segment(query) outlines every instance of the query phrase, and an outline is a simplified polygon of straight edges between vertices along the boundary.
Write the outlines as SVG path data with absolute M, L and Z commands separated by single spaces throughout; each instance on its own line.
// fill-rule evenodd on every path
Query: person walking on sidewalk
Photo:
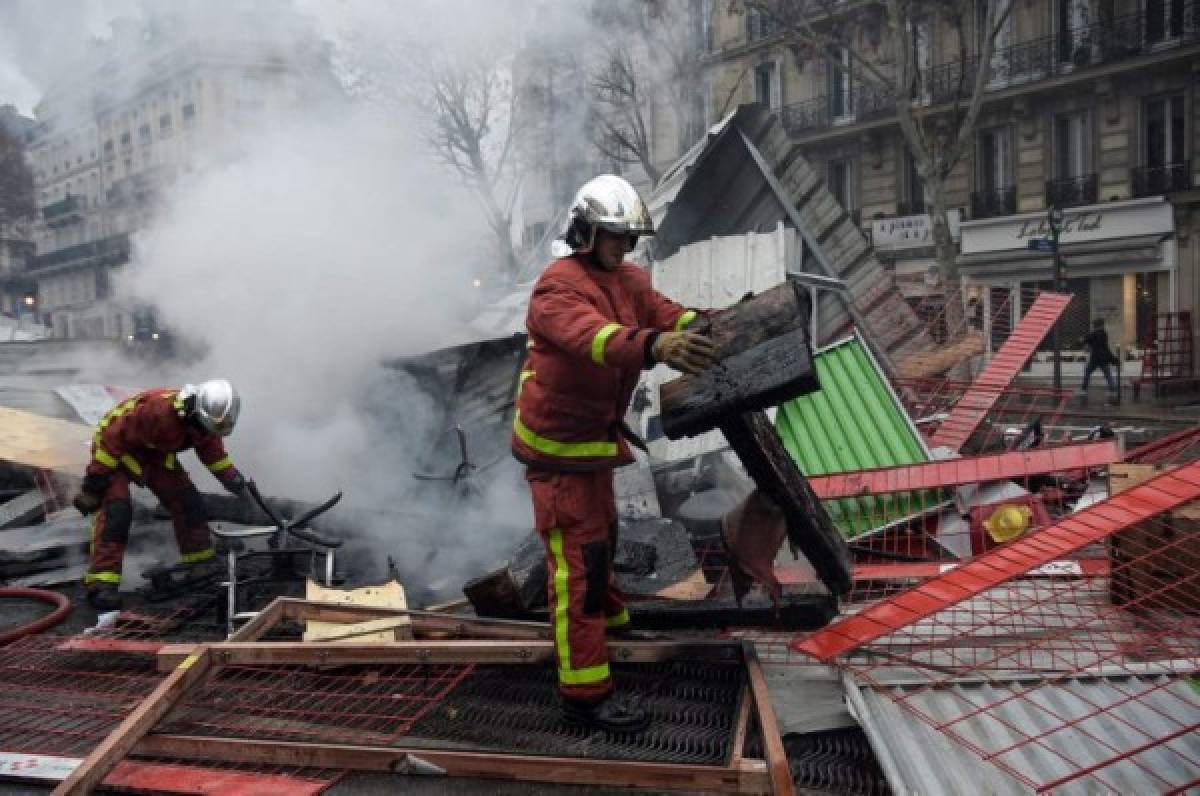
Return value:
M 1111 350 L 1102 318 L 1095 318 L 1092 323 L 1092 330 L 1080 340 L 1080 344 L 1088 349 L 1088 357 L 1080 390 L 1082 400 L 1086 400 L 1092 373 L 1098 369 L 1103 373 L 1109 392 L 1108 402 L 1115 405 L 1119 387 L 1114 376 L 1112 367 L 1118 360 Z

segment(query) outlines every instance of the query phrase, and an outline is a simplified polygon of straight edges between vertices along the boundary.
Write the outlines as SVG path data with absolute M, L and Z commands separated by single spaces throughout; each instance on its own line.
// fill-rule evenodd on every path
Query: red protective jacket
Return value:
M 122 466 L 140 482 L 142 475 L 142 464 L 157 459 L 169 469 L 174 469 L 176 454 L 194 447 L 199 458 L 218 479 L 227 484 L 239 474 L 226 452 L 219 435 L 203 431 L 187 420 L 178 390 L 155 389 L 142 392 L 117 405 L 101 420 L 93 439 L 92 458 L 86 470 L 86 475 L 101 477 L 109 475 Z
M 698 315 L 653 290 L 648 273 L 629 261 L 609 272 L 574 256 L 555 261 L 544 272 L 534 288 L 527 315 L 529 354 L 521 379 L 512 442 L 514 456 L 531 467 L 554 470 L 583 471 L 616 467 L 633 460 L 619 427 L 646 362 L 646 345 L 653 332 L 685 328 Z

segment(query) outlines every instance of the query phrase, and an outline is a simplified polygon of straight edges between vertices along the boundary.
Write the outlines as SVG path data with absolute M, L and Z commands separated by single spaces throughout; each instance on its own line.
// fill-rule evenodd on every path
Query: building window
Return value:
M 139 128 L 139 143 L 144 146 L 150 145 L 152 140 L 150 125 L 148 124 L 142 124 Z
M 827 169 L 827 186 L 834 197 L 847 212 L 853 215 L 857 209 L 857 199 L 855 190 L 853 160 L 848 158 L 829 161 Z
M 848 49 L 843 48 L 832 56 L 828 63 L 828 92 L 830 117 L 834 120 L 845 120 L 853 117 L 852 76 L 850 53 Z
M 159 119 L 159 123 L 160 133 L 164 135 L 169 135 L 172 128 L 172 119 L 170 114 L 162 114 Z
M 1096 202 L 1096 176 L 1092 171 L 1091 123 L 1089 113 L 1085 111 L 1055 116 L 1053 123 L 1053 179 L 1047 183 L 1047 204 L 1061 207 Z
M 110 139 L 105 141 L 104 146 L 104 155 L 106 158 L 110 158 L 114 156 L 114 142 Z
M 1184 14 L 1185 0 L 1146 0 L 1145 9 L 1146 41 L 1151 44 L 1179 38 L 1184 33 Z
M 757 102 L 776 110 L 781 106 L 782 100 L 778 65 L 775 61 L 758 65 L 755 70 L 755 98 Z
M 1146 100 L 1144 108 L 1144 157 L 1146 166 L 1157 166 L 1180 162 L 1186 157 L 1184 96 L 1181 94 Z
M 1191 189 L 1191 164 L 1187 157 L 1185 104 L 1183 94 L 1177 94 L 1146 99 L 1143 106 L 1142 141 L 1142 154 L 1143 166 L 1133 171 L 1133 191 L 1135 196 L 1157 195 L 1174 191 Z
M 1059 179 L 1081 178 L 1089 173 L 1091 169 L 1090 127 L 1088 114 L 1084 111 L 1056 116 L 1054 122 L 1054 176 Z
M 1060 62 L 1083 66 L 1089 63 L 1091 38 L 1089 29 L 1090 19 L 1089 0 L 1057 0 L 1056 15 L 1056 24 L 1058 35 L 1058 53 Z
M 122 149 L 126 149 L 131 147 L 131 135 L 128 131 L 121 134 L 120 139 L 120 145 Z
M 749 42 L 755 42 L 769 37 L 777 31 L 777 25 L 775 19 L 758 8 L 748 8 L 747 13 L 747 38 Z
M 1016 196 L 1013 163 L 1013 144 L 1011 127 L 999 127 L 981 131 L 978 136 L 978 143 L 976 163 L 976 191 L 972 196 L 972 218 L 984 218 L 1014 213 L 1016 209 Z
M 196 114 L 196 109 L 194 103 L 187 103 L 182 106 L 182 115 L 184 123 L 187 124 L 194 122 Z

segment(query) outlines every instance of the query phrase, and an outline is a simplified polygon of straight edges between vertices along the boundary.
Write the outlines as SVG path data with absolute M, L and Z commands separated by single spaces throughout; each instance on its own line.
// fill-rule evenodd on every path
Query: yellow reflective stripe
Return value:
M 601 366 L 605 365 L 605 348 L 608 340 L 614 333 L 622 328 L 620 324 L 614 323 L 610 323 L 603 326 L 596 334 L 592 341 L 591 350 L 592 361 Z
M 553 618 L 555 644 L 560 666 L 560 678 L 562 672 L 571 670 L 570 648 L 568 632 L 568 605 L 569 601 L 568 582 L 568 565 L 564 554 L 562 532 L 561 528 L 552 528 L 548 534 L 550 547 L 555 563 L 553 603 L 554 607 Z
M 695 320 L 698 314 L 693 310 L 686 310 L 677 320 L 674 327 L 675 331 L 679 331 L 685 328 Z
M 207 549 L 191 553 L 183 553 L 180 557 L 182 563 L 189 564 L 196 563 L 214 558 L 215 556 L 215 549 L 211 547 Z
M 576 458 L 605 457 L 615 457 L 618 453 L 618 444 L 614 442 L 585 442 L 573 443 L 561 442 L 541 437 L 522 423 L 518 412 L 514 417 L 514 431 L 521 440 L 538 452 L 552 456 Z
M 108 583 L 118 585 L 121 580 L 121 574 L 113 572 L 99 572 L 95 573 L 86 573 L 84 579 L 85 584 L 90 584 L 98 582 Z
M 230 456 L 228 455 L 221 459 L 208 465 L 207 466 L 210 471 L 216 473 L 226 470 L 233 466 L 233 463 Z
M 167 470 L 175 469 L 177 458 L 175 453 L 169 453 L 165 458 L 164 465 Z
M 564 669 L 560 668 L 558 674 L 560 683 L 567 685 L 588 685 L 605 681 L 610 678 L 610 671 L 608 663 L 598 665 L 581 669 Z
M 125 454 L 120 457 L 120 462 L 132 473 L 136 476 L 141 477 L 143 473 L 142 467 L 140 465 L 131 455 Z
M 132 409 L 136 404 L 136 399 L 129 399 L 119 404 L 109 411 L 102 419 L 99 424 L 98 428 L 102 430 L 108 426 L 112 420 L 118 418 Z
M 553 602 L 554 606 L 553 618 L 555 645 L 559 661 L 558 675 L 560 683 L 566 685 L 587 685 L 605 681 L 611 677 L 608 662 L 580 669 L 571 668 L 571 654 L 569 638 L 568 609 L 569 600 L 568 583 L 569 571 L 563 548 L 563 537 L 561 528 L 552 528 L 548 534 L 550 549 L 555 561 L 554 588 Z
M 116 469 L 119 465 L 119 461 L 109 453 L 101 447 L 97 446 L 94 453 L 94 459 L 106 467 L 112 469 Z
M 623 609 L 619 614 L 606 618 L 606 627 L 613 628 L 625 626 L 631 622 L 631 618 L 627 610 Z
M 519 378 L 518 385 L 516 389 L 516 397 L 519 399 L 525 382 L 530 378 L 535 377 L 535 371 L 529 370 L 525 370 L 520 373 Z

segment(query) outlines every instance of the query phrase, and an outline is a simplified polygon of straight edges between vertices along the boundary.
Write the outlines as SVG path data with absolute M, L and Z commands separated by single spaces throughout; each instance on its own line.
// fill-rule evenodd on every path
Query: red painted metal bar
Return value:
M 132 639 L 92 638 L 77 636 L 68 638 L 54 647 L 58 650 L 69 651 L 112 652 L 142 654 L 156 654 L 164 646 L 164 642 Z
M 1025 451 L 1018 451 L 910 465 L 811 477 L 809 482 L 817 496 L 822 499 L 844 498 L 868 494 L 879 494 L 945 487 L 1105 465 L 1122 460 L 1120 445 L 1116 439 L 1106 439 L 1088 443 Z
M 1008 387 L 1061 315 L 1071 299 L 1071 295 L 1048 292 L 1041 292 L 1019 323 L 970 388 L 957 403 L 947 419 L 939 426 L 931 441 L 932 446 L 960 450 L 1004 389 Z
M 958 604 L 989 589 L 1155 515 L 1200 498 L 1200 460 L 1165 473 L 1004 546 L 997 548 L 938 577 L 929 580 L 903 593 L 875 604 L 858 614 L 836 623 L 806 638 L 792 640 L 791 649 L 826 661 L 890 634 L 919 620 Z
M 221 794 L 225 796 L 316 796 L 332 784 L 327 780 L 310 780 L 288 775 L 275 775 L 174 765 L 146 763 L 125 760 L 118 763 L 104 781 L 106 787 L 152 792 L 186 794 Z
M 855 583 L 879 581 L 899 581 L 932 578 L 957 568 L 960 564 L 953 562 L 903 562 L 901 563 L 863 564 L 854 566 L 853 575 Z M 1104 558 L 1086 558 L 1051 562 L 1044 567 L 1030 571 L 1028 577 L 1060 578 L 1065 577 L 1103 577 L 1110 573 L 1110 562 Z M 784 566 L 775 568 L 776 579 L 784 586 L 818 583 L 817 579 L 810 569 L 802 566 Z
M 1147 464 L 1153 464 L 1158 463 L 1173 454 L 1194 444 L 1200 444 L 1200 426 L 1195 426 L 1171 434 L 1130 451 L 1125 460 L 1132 463 Z

